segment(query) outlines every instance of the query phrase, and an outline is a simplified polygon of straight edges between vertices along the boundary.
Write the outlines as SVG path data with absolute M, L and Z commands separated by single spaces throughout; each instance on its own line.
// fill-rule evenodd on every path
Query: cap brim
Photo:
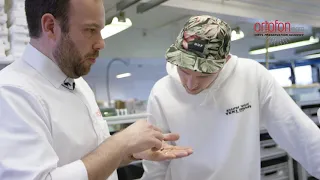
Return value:
M 204 58 L 199 57 L 193 53 L 177 48 L 174 44 L 170 46 L 166 52 L 165 57 L 167 61 L 168 62 L 177 66 L 195 71 L 203 73 L 210 74 L 216 73 L 221 70 L 226 62 L 226 59 L 219 59 L 219 60 Z

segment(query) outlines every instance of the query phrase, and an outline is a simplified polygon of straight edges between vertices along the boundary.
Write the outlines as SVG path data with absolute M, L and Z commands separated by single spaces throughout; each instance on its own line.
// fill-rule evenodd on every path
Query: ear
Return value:
M 48 14 L 44 14 L 41 19 L 42 31 L 42 35 L 47 37 L 52 40 L 56 40 L 57 36 L 57 26 L 59 26 L 55 18 L 52 14 L 46 13 Z

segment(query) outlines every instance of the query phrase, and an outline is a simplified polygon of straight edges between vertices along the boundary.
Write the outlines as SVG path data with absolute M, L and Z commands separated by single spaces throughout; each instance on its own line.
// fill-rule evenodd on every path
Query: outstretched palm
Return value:
M 192 154 L 193 152 L 191 148 L 186 147 L 174 146 L 169 144 L 164 141 L 163 141 L 161 149 L 156 151 L 151 149 L 135 154 L 134 155 L 135 158 L 139 159 L 143 159 L 153 161 L 162 161 L 167 160 L 180 158 L 188 156 Z M 168 141 L 174 141 L 180 138 L 177 135 L 177 137 L 172 134 L 169 134 L 170 138 L 167 138 Z

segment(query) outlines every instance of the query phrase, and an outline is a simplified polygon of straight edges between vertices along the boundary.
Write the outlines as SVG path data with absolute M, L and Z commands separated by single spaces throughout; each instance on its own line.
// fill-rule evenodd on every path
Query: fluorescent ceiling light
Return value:
M 163 3 L 169 0 L 148 0 L 150 1 L 146 1 L 141 3 L 137 6 L 137 13 L 143 13 L 157 6 L 158 6 Z
M 301 52 L 296 51 L 296 54 L 300 56 L 305 56 L 309 55 L 318 54 L 320 53 L 320 45 L 319 47 L 320 44 L 318 44 L 318 49 L 310 50 L 308 50 Z
M 118 17 L 114 17 L 111 23 L 105 26 L 101 31 L 101 35 L 103 39 L 105 39 L 118 33 L 125 30 L 133 25 L 130 19 L 126 17 L 124 22 L 120 21 L 119 21 Z
M 288 49 L 300 47 L 309 45 L 314 44 L 319 42 L 319 38 L 318 37 L 314 38 L 312 35 L 309 40 L 305 40 L 291 43 L 281 45 L 270 47 L 268 48 L 268 52 L 272 52 L 277 51 Z M 262 49 L 252 50 L 248 53 L 252 55 L 262 54 L 266 53 L 266 48 L 260 48 Z
M 131 76 L 131 73 L 122 73 L 124 74 L 120 74 L 115 77 L 119 79 L 122 78 L 123 78 Z
M 312 54 L 310 55 L 305 56 L 301 59 L 306 60 L 311 59 L 320 58 L 320 54 Z
M 141 0 L 132 0 L 130 1 L 122 1 L 118 2 L 116 6 L 117 6 L 117 11 L 122 11 L 139 2 Z
M 231 37 L 231 41 L 239 40 L 240 39 L 244 37 L 244 35 L 243 31 L 239 30 L 238 33 L 236 30 L 232 30 Z

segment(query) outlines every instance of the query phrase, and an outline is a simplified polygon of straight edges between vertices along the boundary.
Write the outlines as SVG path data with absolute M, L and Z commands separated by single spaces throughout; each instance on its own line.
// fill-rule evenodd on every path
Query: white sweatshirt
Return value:
M 280 147 L 284 149 L 316 178 L 320 178 L 320 131 L 313 121 L 307 117 L 267 70 L 257 62 L 252 60 L 239 58 L 233 55 L 221 72 L 218 78 L 211 87 L 197 95 L 191 95 L 186 92 L 179 79 L 176 66 L 167 63 L 168 75 L 157 82 L 154 86 L 149 97 L 148 110 L 152 115 L 149 120 L 152 124 L 160 127 L 164 132 L 180 133 L 181 139 L 175 145 L 192 147 L 194 152 L 190 157 L 164 162 L 154 162 L 144 161 L 143 164 L 145 172 L 141 180 L 260 180 L 260 126 L 265 126 L 272 137 Z

